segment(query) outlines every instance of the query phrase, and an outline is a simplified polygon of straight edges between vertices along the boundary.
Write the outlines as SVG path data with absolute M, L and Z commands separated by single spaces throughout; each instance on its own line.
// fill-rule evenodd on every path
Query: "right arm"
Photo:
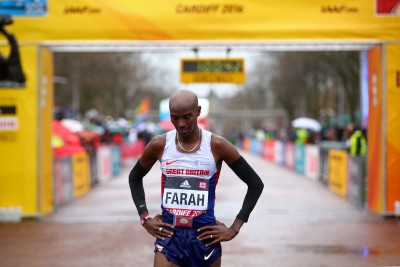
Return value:
M 137 209 L 142 224 L 148 232 L 157 238 L 161 238 L 168 236 L 173 233 L 164 229 L 161 233 L 159 230 L 160 227 L 167 227 L 172 228 L 172 225 L 161 222 L 161 216 L 159 215 L 153 218 L 150 218 L 146 203 L 144 190 L 143 181 L 144 176 L 148 173 L 153 166 L 157 160 L 161 159 L 165 144 L 165 135 L 154 137 L 146 147 L 142 155 L 138 160 L 136 164 L 129 174 L 129 184 L 133 201 Z

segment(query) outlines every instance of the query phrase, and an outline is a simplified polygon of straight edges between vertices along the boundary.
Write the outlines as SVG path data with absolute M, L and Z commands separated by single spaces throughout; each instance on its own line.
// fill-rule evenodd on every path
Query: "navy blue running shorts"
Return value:
M 175 233 L 171 237 L 167 237 L 163 240 L 157 239 L 154 243 L 155 247 L 154 252 L 161 252 L 166 257 L 168 261 L 182 267 L 188 266 L 189 267 L 206 267 L 210 266 L 220 258 L 222 254 L 222 248 L 220 242 L 209 247 L 204 246 L 212 240 L 201 241 L 196 238 L 200 234 L 196 228 L 191 228 L 175 227 L 172 231 Z

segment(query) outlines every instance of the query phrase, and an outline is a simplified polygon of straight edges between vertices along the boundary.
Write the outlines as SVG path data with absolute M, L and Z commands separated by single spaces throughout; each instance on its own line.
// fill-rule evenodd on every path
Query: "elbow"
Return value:
M 255 183 L 253 187 L 255 192 L 257 192 L 257 195 L 260 196 L 263 191 L 264 187 L 264 184 L 260 178 L 257 182 L 258 183 Z

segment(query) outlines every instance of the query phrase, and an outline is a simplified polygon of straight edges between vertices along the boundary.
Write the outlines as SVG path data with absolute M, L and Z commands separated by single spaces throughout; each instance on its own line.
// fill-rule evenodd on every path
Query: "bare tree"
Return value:
M 57 53 L 55 56 L 55 75 L 64 77 L 67 83 L 61 84 L 56 84 L 56 101 L 59 106 L 75 108 L 81 114 L 92 108 L 98 109 L 101 113 L 116 117 L 125 115 L 130 110 L 134 110 L 141 100 L 146 97 L 151 98 L 152 106 L 158 108 L 159 100 L 165 97 L 168 88 L 157 75 L 162 76 L 160 70 L 154 69 L 142 59 L 141 54 L 137 53 Z

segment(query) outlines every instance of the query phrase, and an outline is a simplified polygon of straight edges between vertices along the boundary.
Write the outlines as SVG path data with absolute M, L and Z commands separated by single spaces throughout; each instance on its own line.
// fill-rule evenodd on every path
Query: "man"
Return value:
M 139 214 L 141 223 L 148 233 L 156 237 L 154 267 L 189 266 L 221 266 L 221 259 L 222 251 L 220 242 L 232 240 L 239 232 L 243 224 L 248 218 L 262 192 L 264 185 L 260 178 L 239 153 L 235 147 L 222 137 L 198 128 L 197 119 L 201 112 L 197 96 L 189 90 L 181 90 L 172 95 L 169 102 L 170 118 L 175 130 L 153 138 L 147 146 L 129 176 L 129 183 L 133 199 Z M 248 185 L 248 190 L 241 209 L 232 225 L 228 227 L 223 223 L 216 220 L 214 212 L 215 191 L 223 161 L 231 168 L 240 179 Z M 142 180 L 158 159 L 161 163 L 162 177 L 162 215 L 158 215 L 153 218 L 149 215 L 146 205 L 145 196 Z
M 366 152 L 367 146 L 366 140 L 362 131 L 360 128 L 355 126 L 355 123 L 352 122 L 348 124 L 347 129 L 348 138 L 346 142 L 349 149 L 349 152 L 351 156 L 361 156 L 361 157 L 365 156 Z

